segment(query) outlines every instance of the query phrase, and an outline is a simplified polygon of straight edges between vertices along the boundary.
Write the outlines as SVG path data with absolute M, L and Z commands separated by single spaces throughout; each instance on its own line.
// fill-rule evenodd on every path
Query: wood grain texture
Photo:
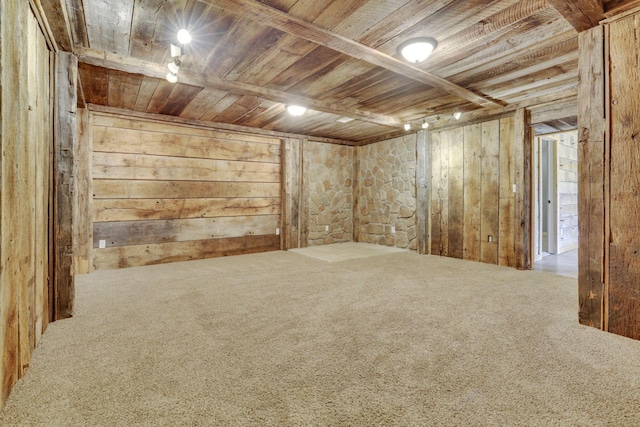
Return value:
M 529 124 L 530 118 L 529 112 L 523 108 L 516 110 L 514 126 L 514 132 L 515 136 L 514 145 L 515 181 L 516 186 L 515 205 L 515 218 L 517 219 L 515 231 L 515 256 L 516 268 L 524 270 L 531 268 L 531 228 L 531 170 L 532 144 Z
M 95 268 L 117 268 L 127 262 L 103 261 L 102 252 L 110 254 L 124 254 L 128 248 L 169 243 L 219 241 L 214 244 L 194 243 L 196 250 L 202 252 L 202 256 L 213 256 L 217 253 L 236 253 L 245 249 L 226 249 L 219 245 L 226 240 L 254 236 L 276 235 L 276 229 L 281 228 L 282 200 L 292 192 L 282 193 L 281 174 L 283 150 L 278 139 L 267 136 L 253 135 L 193 126 L 163 121 L 101 113 L 92 113 L 90 133 L 93 139 L 91 161 L 93 197 L 93 235 L 91 243 Z M 150 253 L 149 263 L 163 262 Z M 118 252 L 109 251 L 113 247 L 125 248 Z M 189 260 L 200 257 L 196 252 Z M 229 240 L 230 244 L 234 245 L 239 241 Z
M 74 203 L 73 199 L 75 192 L 74 178 L 76 174 L 76 166 L 75 159 L 78 149 L 76 108 L 77 104 L 77 58 L 70 54 L 62 52 L 56 56 L 56 107 L 54 139 L 54 231 L 55 265 L 54 288 L 55 297 L 54 316 L 56 320 L 71 317 L 73 313 L 74 294 L 73 235 L 73 224 L 75 220 Z
M 499 189 L 500 151 L 499 139 L 500 132 L 499 121 L 490 121 L 482 124 L 482 170 L 481 175 L 482 179 L 481 214 L 481 231 L 480 254 L 480 261 L 485 263 L 498 264 L 498 256 L 499 218 Z
M 602 314 L 604 301 L 605 223 L 604 187 L 605 179 L 605 74 L 604 51 L 604 27 L 599 26 L 580 34 L 580 49 L 581 53 L 579 69 L 580 81 L 578 99 L 579 143 L 578 171 L 579 179 L 579 232 L 580 236 L 579 247 L 579 322 L 585 325 L 602 328 L 604 319 Z
M 516 192 L 512 191 L 515 184 L 515 168 L 514 149 L 515 145 L 514 124 L 514 117 L 500 120 L 500 142 L 499 213 L 498 259 L 498 265 L 516 267 L 515 256 L 515 226 L 516 222 L 515 211 L 515 196 Z
M 607 284 L 608 330 L 613 333 L 640 340 L 640 214 L 638 208 L 638 200 L 640 188 L 640 168 L 637 161 L 640 157 L 640 100 L 635 96 L 629 96 L 640 91 L 640 64 L 638 60 L 640 49 L 640 13 L 609 24 L 610 116 L 611 129 L 610 160 L 610 188 L 608 196 L 609 206 L 608 220 L 610 229 L 609 276 L 604 278 Z
M 302 144 L 301 140 L 288 138 L 283 140 L 282 151 L 282 196 L 281 194 L 282 205 L 281 248 L 284 250 L 299 248 L 301 240 L 300 235 L 300 209 L 301 189 L 303 177 L 302 168 Z
M 49 322 L 49 273 L 52 263 L 49 256 L 49 233 L 50 151 L 52 144 L 51 66 L 48 39 L 41 29 L 41 17 L 34 15 L 26 1 L 0 3 L 0 114 L 0 245 L 0 408 L 17 380 L 22 377 L 30 364 L 32 354 Z M 34 13 L 41 13 L 40 8 L 33 8 Z
M 448 209 L 449 213 L 448 220 L 448 234 L 449 256 L 452 257 L 462 259 L 464 254 L 464 193 L 464 128 L 460 127 L 449 132 L 448 144 L 449 156 L 449 176 Z
M 430 254 L 430 229 L 431 183 L 431 166 L 430 134 L 426 131 L 419 131 L 417 137 L 417 147 L 416 189 L 417 193 L 416 198 L 416 218 L 417 240 L 417 252 L 420 254 Z M 354 212 L 359 212 L 354 207 Z
M 464 225 L 463 258 L 467 260 L 476 261 L 480 261 L 481 223 L 482 181 L 482 124 L 464 126 L 464 188 L 463 192 L 464 202 Z
M 579 32 L 587 30 L 598 25 L 601 20 L 604 19 L 604 9 L 602 0 L 548 0 L 549 4 L 553 7 Z
M 237 237 L 196 241 L 164 243 L 108 248 L 96 252 L 95 259 L 95 268 L 99 270 L 158 264 L 163 263 L 177 262 L 216 257 L 254 253 L 278 250 L 280 246 L 280 237 L 275 235 Z
M 91 261 L 92 253 L 91 246 L 93 201 L 92 192 L 92 163 L 91 159 L 92 147 L 92 141 L 90 117 L 88 110 L 84 109 L 78 111 L 77 121 L 78 127 L 78 145 L 76 161 L 77 169 L 75 176 L 75 185 L 74 210 L 76 214 L 76 220 L 73 225 L 75 248 L 73 256 L 73 261 L 76 274 L 85 274 L 90 272 L 92 265 Z

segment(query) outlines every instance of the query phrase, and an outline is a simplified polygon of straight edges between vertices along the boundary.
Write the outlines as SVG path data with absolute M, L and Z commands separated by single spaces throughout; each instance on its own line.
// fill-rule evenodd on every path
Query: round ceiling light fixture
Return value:
M 288 105 L 287 107 L 287 111 L 293 116 L 302 116 L 306 111 L 306 107 L 304 107 L 296 105 Z
M 437 41 L 430 37 L 420 37 L 416 38 L 410 39 L 398 45 L 398 52 L 408 61 L 414 63 L 420 63 L 427 59 L 436 47 L 437 45 Z
M 178 31 L 177 36 L 178 42 L 184 45 L 184 44 L 188 44 L 192 39 L 192 38 L 189 32 L 185 29 L 182 29 Z

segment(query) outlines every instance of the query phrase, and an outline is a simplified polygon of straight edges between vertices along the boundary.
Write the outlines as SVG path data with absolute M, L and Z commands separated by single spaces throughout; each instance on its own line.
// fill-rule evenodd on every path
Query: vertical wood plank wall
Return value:
M 93 233 L 94 267 L 100 269 L 136 266 L 280 249 L 280 237 L 275 234 L 280 225 L 281 201 L 281 140 L 277 138 L 229 132 L 191 126 L 92 112 L 90 122 L 92 154 Z M 99 248 L 102 239 L 106 248 Z
M 515 245 L 516 231 L 516 197 L 512 187 L 516 183 L 515 168 L 515 119 L 510 117 L 443 131 L 430 133 L 431 178 L 430 199 L 431 210 L 430 247 L 431 254 L 451 257 L 507 266 L 516 267 Z
M 13 384 L 22 376 L 29 365 L 32 350 L 38 343 L 50 319 L 48 283 L 49 271 L 49 226 L 50 152 L 52 148 L 51 65 L 51 56 L 46 40 L 26 0 L 0 1 L 0 92 L 1 96 L 0 121 L 0 231 L 0 409 L 4 403 Z
M 640 339 L 640 177 L 638 136 L 640 132 L 640 98 L 635 94 L 640 93 L 640 64 L 637 59 L 640 48 L 640 14 L 634 14 L 592 29 L 580 34 L 579 93 L 579 159 L 578 163 L 579 177 L 579 318 L 581 323 L 635 339 Z
M 640 96 L 640 13 L 610 24 L 609 34 L 610 80 L 610 118 L 611 122 L 610 159 L 610 189 L 609 193 L 610 209 L 610 234 L 608 299 L 608 331 L 640 340 Z

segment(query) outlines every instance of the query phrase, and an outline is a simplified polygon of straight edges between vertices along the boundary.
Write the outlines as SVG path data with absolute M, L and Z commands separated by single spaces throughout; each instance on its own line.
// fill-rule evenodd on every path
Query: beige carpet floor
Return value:
M 17 384 L 0 416 L 0 424 L 11 426 L 372 426 L 640 426 L 640 342 L 581 326 L 577 321 L 577 295 L 575 279 L 534 271 L 519 270 L 404 252 L 330 263 L 291 252 L 275 252 L 95 273 L 78 277 L 76 317 L 50 325 L 25 377 Z

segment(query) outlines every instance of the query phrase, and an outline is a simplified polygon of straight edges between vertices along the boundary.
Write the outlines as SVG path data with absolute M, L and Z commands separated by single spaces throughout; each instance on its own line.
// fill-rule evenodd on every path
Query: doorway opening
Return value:
M 533 240 L 534 268 L 577 277 L 578 219 L 578 154 L 577 131 L 568 131 L 536 136 L 533 145 L 533 168 L 534 200 L 533 209 L 534 227 Z

